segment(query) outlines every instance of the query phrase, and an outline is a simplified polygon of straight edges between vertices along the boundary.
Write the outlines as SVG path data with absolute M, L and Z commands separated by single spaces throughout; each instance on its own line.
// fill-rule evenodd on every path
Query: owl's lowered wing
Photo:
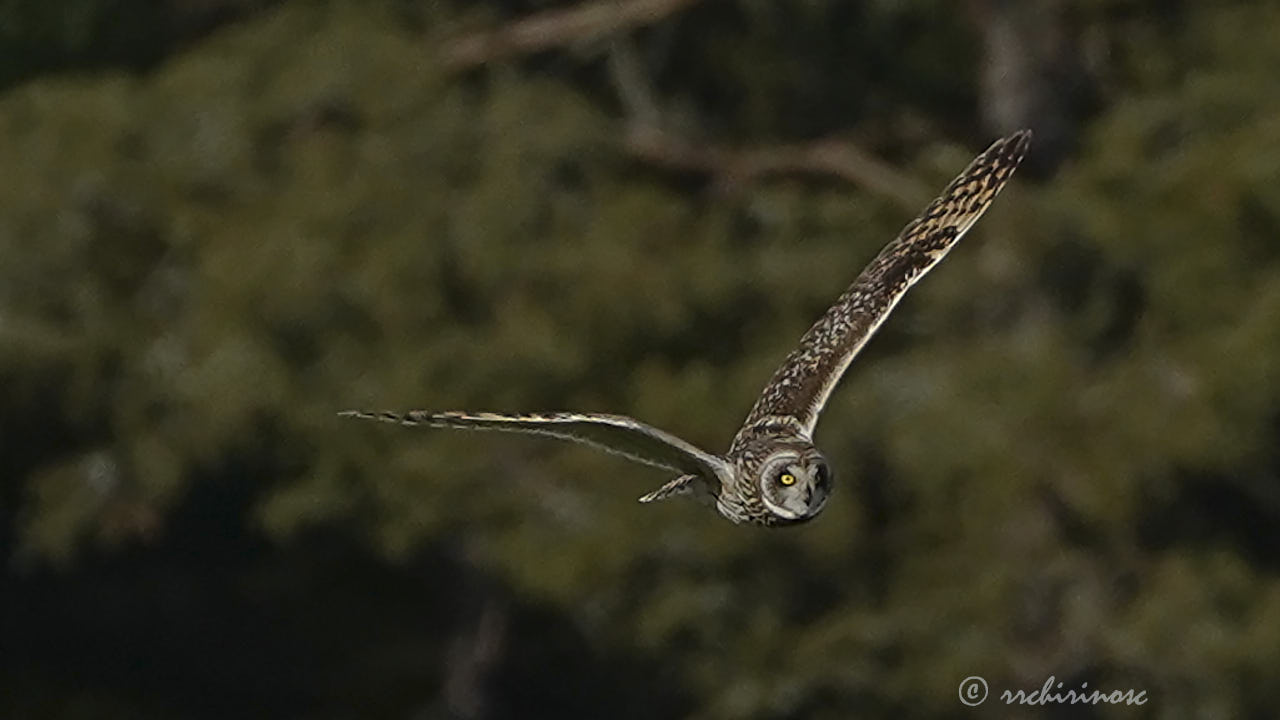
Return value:
M 986 210 L 1025 156 L 1030 141 L 1031 131 L 1023 130 L 996 142 L 970 164 L 930 205 L 881 251 L 834 304 L 802 337 L 799 347 L 791 352 L 759 397 L 744 424 L 744 429 L 767 422 L 798 422 L 805 435 L 810 435 L 829 395 L 854 357 L 880 326 L 909 288 L 945 256 Z
M 504 414 L 481 412 L 430 412 L 426 411 L 390 412 L 346 411 L 339 415 L 411 426 L 502 431 L 542 435 L 582 443 L 645 464 L 700 477 L 713 483 L 728 475 L 731 470 L 725 461 L 671 434 L 624 416 L 604 414 L 563 412 L 526 414 Z

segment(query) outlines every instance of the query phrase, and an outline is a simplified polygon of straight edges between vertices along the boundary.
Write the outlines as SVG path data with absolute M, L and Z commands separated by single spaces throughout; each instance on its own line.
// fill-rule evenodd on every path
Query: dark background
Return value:
M 3 718 L 1273 718 L 1280 643 L 1280 7 L 1269 2 L 808 0 L 632 0 L 613 3 L 20 0 L 0 3 L 0 710 Z M 634 503 L 668 476 L 581 448 L 525 438 L 406 430 L 337 419 L 345 407 L 519 410 L 570 409 L 627 413 L 722 452 L 760 387 L 800 335 L 878 249 L 992 138 L 1022 126 L 1036 131 L 1033 155 L 976 230 L 905 301 L 835 393 L 816 437 L 836 467 L 837 495 L 815 523 L 778 532 L 731 525 L 691 502 Z M 1071 687 L 1145 690 L 1146 706 L 1004 708 L 999 691 L 1039 688 L 1051 674 Z M 984 675 L 993 696 L 979 709 L 960 705 L 957 684 Z

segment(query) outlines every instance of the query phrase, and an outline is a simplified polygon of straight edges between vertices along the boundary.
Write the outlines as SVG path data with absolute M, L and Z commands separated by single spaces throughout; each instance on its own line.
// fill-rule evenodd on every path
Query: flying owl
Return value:
M 421 411 L 397 412 L 345 411 L 341 415 L 407 425 L 532 433 L 584 443 L 629 459 L 678 473 L 676 478 L 639 499 L 643 504 L 688 493 L 712 500 L 720 514 L 736 523 L 781 526 L 806 522 L 821 513 L 831 493 L 833 480 L 828 462 L 811 440 L 815 424 L 831 392 L 850 363 L 912 285 L 937 264 L 988 208 L 1027 153 L 1031 134 L 1026 129 L 999 140 L 976 158 L 934 201 L 873 259 L 846 291 L 804 335 L 767 384 L 725 454 L 715 455 L 664 431 L 621 415 L 563 412 L 520 414 Z

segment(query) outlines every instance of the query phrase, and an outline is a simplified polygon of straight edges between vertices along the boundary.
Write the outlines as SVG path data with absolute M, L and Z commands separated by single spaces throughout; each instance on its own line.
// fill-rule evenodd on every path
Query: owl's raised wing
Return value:
M 426 411 L 390 412 L 346 411 L 339 415 L 411 426 L 501 431 L 541 435 L 582 443 L 645 464 L 700 477 L 710 482 L 717 482 L 731 473 L 730 467 L 725 461 L 671 434 L 624 416 L 604 414 L 563 412 L 524 414 L 503 414 L 483 412 L 430 412 Z
M 797 421 L 805 436 L 811 435 L 821 410 L 846 368 L 912 285 L 941 260 L 983 214 L 1025 156 L 1030 142 L 1031 131 L 1024 130 L 995 142 L 973 162 L 869 264 L 829 310 L 803 335 L 798 348 L 792 351 L 764 389 L 745 422 L 744 429 L 766 423 L 792 424 Z

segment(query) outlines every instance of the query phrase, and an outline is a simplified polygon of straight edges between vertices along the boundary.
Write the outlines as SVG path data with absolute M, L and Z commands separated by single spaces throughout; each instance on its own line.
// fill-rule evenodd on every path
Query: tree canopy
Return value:
M 183 33 L 140 32 L 126 57 L 117 25 L 93 21 L 119 4 L 82 0 L 74 14 L 39 13 L 40 3 L 11 2 L 1 39 L 9 86 L 0 95 L 0 715 L 50 718 L 340 717 L 930 718 L 993 711 L 963 707 L 956 686 L 979 674 L 991 684 L 987 706 L 1043 718 L 1045 707 L 1003 708 L 998 691 L 1039 688 L 1052 675 L 1069 687 L 1146 690 L 1145 707 L 1089 706 L 1082 717 L 1268 717 L 1280 664 L 1280 10 L 1269 2 L 213 2 Z M 625 413 L 722 452 L 757 393 L 805 329 L 866 263 L 994 135 L 1029 125 L 1038 135 L 1029 164 L 990 213 L 905 301 L 849 370 L 815 436 L 836 469 L 837 495 L 814 523 L 780 532 L 736 526 L 680 501 L 638 506 L 636 498 L 671 478 L 623 460 L 546 440 L 358 425 L 335 416 L 343 408 L 577 410 Z M 180 3 L 150 3 L 137 22 L 172 28 Z M 33 36 L 66 39 L 46 59 L 23 54 Z

